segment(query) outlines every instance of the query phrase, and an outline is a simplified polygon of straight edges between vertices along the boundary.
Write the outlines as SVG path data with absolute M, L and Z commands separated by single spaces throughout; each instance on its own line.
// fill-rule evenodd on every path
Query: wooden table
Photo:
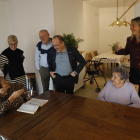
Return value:
M 18 112 L 17 113 L 16 109 L 10 111 L 4 115 L 0 117 L 0 134 L 3 134 L 14 140 L 119 140 L 140 140 L 140 109 L 126 106 L 117 104 L 100 101 L 99 100 L 89 99 L 72 95 L 57 92 L 53 91 L 48 91 L 37 97 L 40 98 L 49 99 L 49 102 L 37 111 L 34 115 Z

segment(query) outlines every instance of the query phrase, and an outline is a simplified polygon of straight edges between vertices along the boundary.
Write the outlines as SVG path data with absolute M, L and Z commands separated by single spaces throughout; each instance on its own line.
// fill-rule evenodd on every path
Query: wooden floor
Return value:
M 99 94 L 100 93 L 98 93 L 94 90 L 98 87 L 97 86 L 95 82 L 92 84 L 88 83 L 90 82 L 88 80 L 85 84 L 85 88 L 81 88 L 77 90 L 74 94 L 74 95 L 79 96 L 90 98 L 94 99 L 98 99 L 97 98 Z M 109 81 L 111 79 L 112 73 L 112 69 L 113 67 L 114 69 L 114 64 L 112 68 L 111 66 L 111 64 L 104 64 L 104 68 L 105 70 L 104 74 L 107 81 Z M 102 75 L 100 73 L 100 75 L 96 77 L 96 79 L 100 89 L 102 90 L 104 87 L 105 81 Z M 130 68 L 126 68 L 129 73 Z

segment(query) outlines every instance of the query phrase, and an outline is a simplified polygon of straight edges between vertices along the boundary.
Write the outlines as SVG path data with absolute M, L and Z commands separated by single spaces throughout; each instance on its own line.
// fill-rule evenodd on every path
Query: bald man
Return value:
M 35 61 L 36 67 L 39 71 L 41 78 L 43 88 L 43 92 L 47 91 L 48 89 L 49 91 L 49 84 L 50 76 L 48 68 L 48 62 L 50 57 L 49 55 L 50 51 L 53 47 L 52 46 L 52 38 L 51 40 L 50 35 L 48 31 L 46 30 L 41 30 L 39 33 L 39 37 L 41 41 L 39 42 L 38 43 L 36 46 Z

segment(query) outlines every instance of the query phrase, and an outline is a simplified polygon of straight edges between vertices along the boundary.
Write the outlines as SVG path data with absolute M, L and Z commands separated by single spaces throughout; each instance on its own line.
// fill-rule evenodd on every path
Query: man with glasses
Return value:
M 54 85 L 56 91 L 65 93 L 73 94 L 74 86 L 76 82 L 77 85 L 78 81 L 78 76 L 81 70 L 82 70 L 86 63 L 83 57 L 82 56 L 75 47 L 71 47 L 65 46 L 63 37 L 59 35 L 57 35 L 53 37 L 52 42 L 52 43 L 54 47 L 55 48 L 50 51 L 50 57 L 49 66 L 50 74 L 53 79 Z M 79 65 L 77 67 L 77 63 L 78 61 Z
M 50 36 L 50 35 L 47 30 L 41 30 L 39 33 L 39 37 L 41 41 L 39 42 L 38 43 L 36 46 L 35 61 L 36 67 L 39 71 L 40 74 L 43 87 L 43 92 L 47 91 L 48 89 L 49 91 L 49 84 L 50 76 L 48 68 L 48 63 L 50 56 L 50 51 L 53 47 L 52 46 L 52 39 L 48 37 Z

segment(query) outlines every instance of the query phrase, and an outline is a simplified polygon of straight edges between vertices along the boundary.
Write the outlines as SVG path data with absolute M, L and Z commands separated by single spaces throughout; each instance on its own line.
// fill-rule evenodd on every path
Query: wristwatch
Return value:
M 77 76 L 77 72 L 75 71 L 74 72 Z

